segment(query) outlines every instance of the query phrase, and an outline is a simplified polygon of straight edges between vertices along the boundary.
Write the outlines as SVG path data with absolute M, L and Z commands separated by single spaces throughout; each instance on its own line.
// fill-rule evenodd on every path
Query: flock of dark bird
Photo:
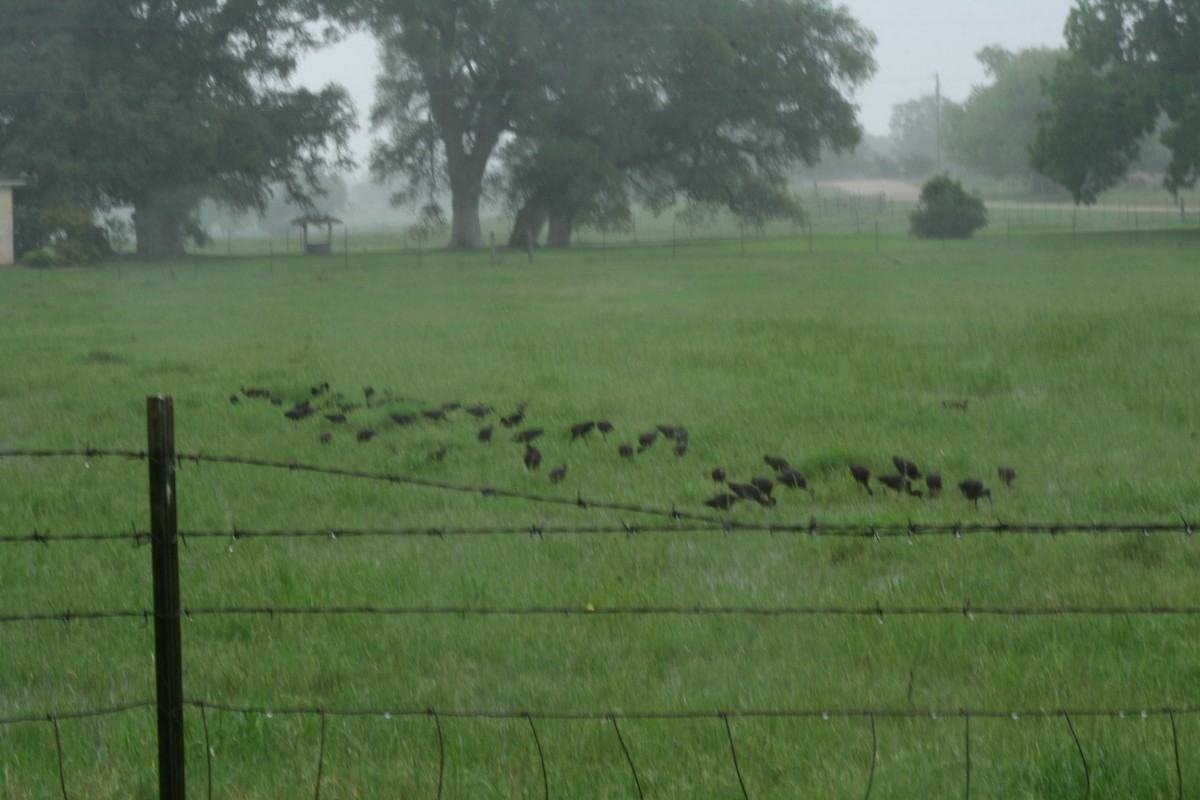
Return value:
M 542 428 L 525 425 L 527 404 L 518 402 L 511 412 L 491 420 L 496 412 L 491 405 L 450 402 L 434 405 L 365 386 L 360 401 L 331 390 L 328 381 L 311 387 L 308 396 L 283 411 L 283 417 L 294 422 L 323 419 L 328 424 L 319 431 L 318 440 L 325 445 L 332 441 L 336 427 L 352 427 L 356 441 L 364 444 L 390 428 L 408 427 L 423 421 L 446 424 L 458 412 L 470 416 L 479 424 L 475 436 L 478 443 L 491 444 L 500 434 L 524 448 L 522 462 L 527 470 L 539 471 L 544 457 L 536 442 L 548 433 Z M 743 500 L 772 508 L 778 503 L 774 492 L 777 486 L 803 491 L 809 488 L 807 476 L 782 457 L 768 454 L 761 459 L 771 469 L 771 476 L 756 475 L 744 481 L 730 480 L 724 467 L 713 467 L 709 476 L 724 488 L 703 502 L 705 506 L 727 512 Z M 872 480 L 900 496 L 935 499 L 943 493 L 943 480 L 940 472 L 923 472 L 913 460 L 893 455 L 894 472 L 874 475 L 869 467 L 860 463 L 848 464 L 850 475 L 869 495 L 874 495 Z M 688 453 L 690 433 L 686 427 L 676 424 L 660 424 L 637 435 L 636 446 L 629 440 L 616 446 L 619 458 L 632 460 L 662 440 L 670 442 L 673 454 L 680 458 Z M 596 432 L 606 438 L 616 430 L 612 422 L 603 418 L 573 423 L 566 432 L 571 444 Z M 265 388 L 243 388 L 228 397 L 232 405 L 245 400 L 264 400 L 279 408 L 286 404 L 280 395 Z M 992 500 L 992 493 L 980 478 L 968 477 L 956 484 L 963 497 L 977 507 L 980 499 Z M 569 467 L 565 461 L 547 470 L 550 483 L 559 484 L 566 476 Z M 1013 467 L 1001 465 L 995 474 L 1010 490 L 1017 475 Z M 373 410 L 373 425 L 351 425 L 351 417 Z M 445 444 L 427 455 L 430 461 L 443 461 L 451 446 Z M 499 433 L 495 424 L 512 432 Z M 399 406 L 418 407 L 413 410 L 399 410 Z

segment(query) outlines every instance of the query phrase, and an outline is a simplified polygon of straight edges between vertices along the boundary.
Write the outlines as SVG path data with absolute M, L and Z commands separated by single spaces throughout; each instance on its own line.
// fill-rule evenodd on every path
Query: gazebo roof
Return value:
M 319 224 L 327 225 L 338 224 L 343 224 L 342 220 L 328 215 L 305 215 L 292 220 L 292 225 L 301 226 Z

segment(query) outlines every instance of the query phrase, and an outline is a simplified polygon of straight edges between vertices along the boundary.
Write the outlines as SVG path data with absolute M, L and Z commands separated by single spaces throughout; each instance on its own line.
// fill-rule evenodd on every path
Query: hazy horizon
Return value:
M 886 137 L 892 106 L 934 92 L 936 74 L 944 97 L 960 102 L 966 99 L 972 87 L 987 82 L 974 53 L 993 43 L 1012 50 L 1034 47 L 1063 47 L 1062 30 L 1073 0 L 1014 0 L 1001 4 L 985 0 L 911 0 L 902 4 L 893 0 L 848 0 L 835 4 L 845 6 L 859 23 L 876 34 L 876 75 L 854 95 L 866 133 Z M 368 125 L 378 67 L 377 48 L 371 35 L 359 33 L 302 59 L 296 74 L 296 83 L 315 88 L 334 81 L 346 87 L 354 101 L 360 128 L 351 136 L 351 148 L 358 163 L 357 174 L 365 172 L 372 134 Z

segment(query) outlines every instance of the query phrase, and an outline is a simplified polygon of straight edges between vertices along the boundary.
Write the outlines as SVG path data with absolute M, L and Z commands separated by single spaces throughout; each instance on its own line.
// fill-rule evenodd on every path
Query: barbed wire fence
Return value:
M 63 626 L 129 620 L 155 628 L 156 697 L 91 709 L 70 709 L 0 716 L 0 728 L 43 723 L 53 728 L 60 791 L 69 798 L 59 721 L 106 717 L 155 710 L 157 716 L 159 788 L 162 800 L 184 798 L 184 710 L 199 713 L 206 755 L 207 797 L 213 790 L 210 713 L 264 717 L 283 716 L 315 718 L 319 723 L 315 797 L 321 796 L 326 754 L 326 729 L 329 718 L 426 718 L 434 725 L 438 749 L 437 798 L 443 795 L 446 761 L 442 719 L 525 721 L 536 750 L 544 797 L 553 795 L 537 722 L 588 721 L 609 725 L 631 777 L 633 796 L 645 797 L 642 780 L 619 723 L 631 721 L 709 721 L 720 723 L 728 749 L 729 765 L 743 797 L 751 796 L 740 766 L 733 722 L 755 720 L 861 720 L 870 724 L 871 750 L 864 796 L 872 797 L 879 754 L 878 721 L 922 718 L 963 723 L 964 797 L 972 796 L 972 720 L 1062 720 L 1080 761 L 1087 797 L 1092 791 L 1091 767 L 1073 719 L 1165 719 L 1170 726 L 1176 795 L 1185 796 L 1178 718 L 1200 716 L 1200 703 L 1154 707 L 988 708 L 727 708 L 721 709 L 533 708 L 445 708 L 397 706 L 348 707 L 247 705 L 186 697 L 182 682 L 181 621 L 203 618 L 294 617 L 572 617 L 596 619 L 618 617 L 852 617 L 884 619 L 888 617 L 1008 617 L 1200 617 L 1200 604 L 1030 605 L 954 604 L 906 605 L 611 605 L 500 605 L 446 604 L 310 606 L 257 605 L 185 606 L 180 601 L 177 546 L 190 540 L 306 539 L 399 539 L 464 537 L 727 536 L 734 531 L 799 537 L 879 540 L 927 537 L 1092 537 L 1119 534 L 1194 537 L 1191 521 L 1023 523 L 1017 522 L 930 524 L 824 524 L 815 519 L 799 524 L 756 524 L 679 511 L 589 498 L 553 496 L 430 480 L 411 476 L 244 457 L 175 452 L 171 398 L 147 398 L 150 443 L 147 451 L 99 448 L 2 450 L 0 459 L 118 459 L 148 464 L 151 478 L 150 530 L 0 533 L 0 545 L 53 546 L 110 542 L 152 547 L 155 578 L 153 608 L 0 610 L 0 625 L 55 623 Z M 616 524 L 455 527 L 186 530 L 176 525 L 175 473 L 186 464 L 234 465 L 414 486 L 499 499 L 620 512 L 637 518 Z

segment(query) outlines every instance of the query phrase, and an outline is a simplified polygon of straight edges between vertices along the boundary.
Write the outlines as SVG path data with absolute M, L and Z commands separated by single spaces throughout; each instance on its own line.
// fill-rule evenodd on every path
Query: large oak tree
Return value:
M 851 148 L 861 135 L 848 93 L 871 74 L 873 37 L 842 10 L 823 0 L 382 0 L 328 0 L 356 20 L 369 23 L 381 40 L 384 66 L 373 120 L 386 131 L 371 160 L 376 175 L 407 180 L 397 199 L 427 199 L 448 188 L 452 198 L 451 247 L 481 247 L 478 210 L 492 157 L 504 146 L 510 200 L 519 210 L 514 238 L 518 242 L 550 221 L 552 242 L 565 245 L 575 224 L 621 220 L 635 196 L 658 208 L 680 197 L 699 203 L 723 205 L 749 221 L 799 212 L 785 190 L 785 169 L 797 161 L 813 163 L 824 147 Z
M 292 89 L 288 82 L 297 54 L 313 44 L 312 15 L 296 0 L 7 0 L 4 11 L 4 38 L 0 40 L 0 168 L 27 176 L 39 196 L 65 198 L 94 207 L 132 205 L 139 254 L 157 256 L 181 253 L 187 237 L 199 234 L 194 214 L 201 199 L 212 198 L 239 209 L 261 208 L 278 185 L 296 200 L 306 199 L 319 171 L 346 164 L 345 138 L 354 121 L 345 91 L 331 85 L 318 92 Z
M 1140 139 L 1156 131 L 1171 155 L 1164 182 L 1171 191 L 1195 185 L 1200 173 L 1200 0 L 1080 0 L 1069 16 L 1065 30 L 1070 57 L 1059 64 L 1046 86 L 1051 108 L 1041 115 L 1030 161 L 1035 169 L 1070 190 L 1077 203 L 1093 203 L 1098 194 L 1121 179 L 1138 157 Z

